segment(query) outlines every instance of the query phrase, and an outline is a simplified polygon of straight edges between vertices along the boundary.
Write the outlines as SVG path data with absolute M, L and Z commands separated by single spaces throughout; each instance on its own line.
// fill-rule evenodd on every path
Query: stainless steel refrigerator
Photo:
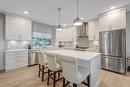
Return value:
M 121 30 L 106 31 L 100 32 L 99 35 L 99 46 L 100 44 L 99 49 L 100 53 L 102 53 L 101 64 L 102 62 L 101 66 L 104 70 L 105 69 L 115 72 L 125 74 L 126 72 L 126 33 L 125 29 L 119 29 Z

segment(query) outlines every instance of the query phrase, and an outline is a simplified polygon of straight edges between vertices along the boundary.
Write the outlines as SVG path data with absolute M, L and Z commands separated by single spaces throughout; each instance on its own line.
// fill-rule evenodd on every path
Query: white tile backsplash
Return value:
M 99 49 L 99 41 L 89 40 L 80 39 L 76 42 L 63 42 L 64 47 L 71 47 L 75 48 L 77 44 L 79 47 L 87 47 L 97 49 Z M 59 43 L 60 42 L 55 42 L 55 46 L 58 47 Z
M 64 47 L 73 47 L 73 42 L 64 42 Z
M 77 40 L 77 43 L 79 47 L 89 47 L 89 40 L 86 38 L 81 38 Z
M 99 41 L 90 40 L 89 43 L 89 48 L 94 48 L 98 49 L 99 47 Z
M 6 41 L 6 50 L 10 50 L 21 49 L 25 49 L 26 47 L 29 43 L 29 41 L 15 41 L 11 40 L 13 41 Z

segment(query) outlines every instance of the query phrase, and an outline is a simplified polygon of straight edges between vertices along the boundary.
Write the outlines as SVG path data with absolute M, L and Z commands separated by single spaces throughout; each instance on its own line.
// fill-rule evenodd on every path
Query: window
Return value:
M 52 44 L 52 38 L 51 34 L 47 33 L 35 32 L 33 32 L 33 34 L 32 38 L 33 36 L 32 41 L 32 45 L 35 46 L 51 46 Z

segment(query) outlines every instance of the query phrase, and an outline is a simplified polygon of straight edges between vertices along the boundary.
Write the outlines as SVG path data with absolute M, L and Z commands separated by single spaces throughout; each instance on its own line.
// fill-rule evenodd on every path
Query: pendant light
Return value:
M 56 27 L 57 31 L 62 31 L 63 29 L 62 25 L 60 23 L 60 14 L 61 8 L 58 8 L 59 14 L 59 25 Z
M 79 4 L 78 0 L 77 1 L 77 17 L 78 18 L 74 19 L 73 24 L 74 26 L 78 26 L 82 25 L 82 20 L 79 16 Z

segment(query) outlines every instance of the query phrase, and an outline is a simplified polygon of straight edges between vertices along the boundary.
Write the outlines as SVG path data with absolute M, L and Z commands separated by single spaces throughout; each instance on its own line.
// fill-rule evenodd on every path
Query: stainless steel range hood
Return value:
M 82 25 L 77 27 L 77 38 L 88 38 L 88 26 L 87 28 L 88 23 L 84 22 Z

